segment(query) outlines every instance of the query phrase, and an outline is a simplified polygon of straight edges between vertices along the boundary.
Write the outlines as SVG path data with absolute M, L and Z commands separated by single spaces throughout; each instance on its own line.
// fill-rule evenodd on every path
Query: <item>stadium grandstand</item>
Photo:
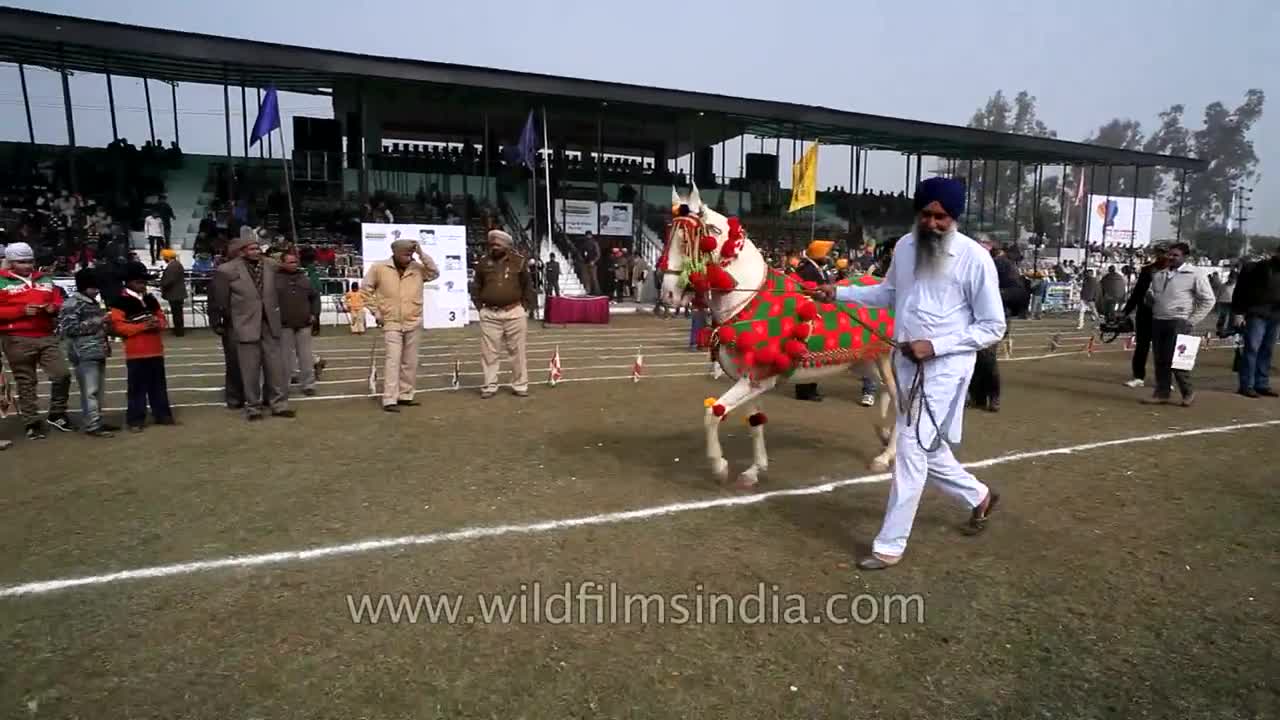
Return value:
M 577 259 L 579 237 L 591 229 L 605 254 L 618 247 L 653 261 L 669 214 L 670 188 L 696 183 L 707 200 L 724 212 L 742 216 L 757 243 L 779 256 L 795 251 L 814 235 L 836 239 L 846 251 L 908 229 L 913 215 L 909 190 L 928 172 L 954 175 L 983 190 L 972 198 L 966 224 L 1012 240 L 1067 241 L 1066 212 L 1046 218 L 1039 195 L 1043 169 L 1074 167 L 1100 173 L 1115 167 L 1159 168 L 1182 175 L 1205 170 L 1205 161 L 804 105 L 433 62 L 330 51 L 0 8 L 0 60 L 18 65 L 30 142 L 0 142 L 0 223 L 5 241 L 27 240 L 40 249 L 40 263 L 61 271 L 147 249 L 146 217 L 153 213 L 165 223 L 166 242 L 181 253 L 199 296 L 201 278 L 214 267 L 225 243 L 244 225 L 263 228 L 304 249 L 305 262 L 333 281 L 328 293 L 360 273 L 360 222 L 465 224 L 474 249 L 492 226 L 509 229 L 524 250 L 541 258 Z M 222 86 L 226 153 L 200 156 L 181 151 L 174 91 L 174 142 L 155 142 L 150 90 L 147 99 L 152 138 L 139 148 L 118 138 L 111 78 L 136 77 L 168 83 Z M 848 147 L 848 183 L 821 190 L 812 212 L 788 214 L 790 168 L 779 165 L 784 143 L 794 155 L 813 142 Z M 250 150 L 248 119 L 268 87 L 329 99 L 333 117 L 295 117 L 287 164 L 272 138 Z M 104 148 L 78 147 L 66 72 L 102 74 L 107 82 L 114 142 Z M 23 71 L 38 66 L 62 73 L 68 146 L 37 145 Z M 866 187 L 869 152 L 901 156 L 903 184 L 890 190 Z M 1013 165 L 1034 179 L 1029 198 L 1020 183 L 1002 197 L 1014 212 L 995 212 L 986 179 Z M 560 282 L 567 294 L 579 287 L 581 269 L 566 263 Z M 532 128 L 537 147 L 531 166 L 520 155 L 520 138 Z M 241 126 L 233 127 L 231 107 L 240 102 Z M 726 157 L 730 143 L 738 149 L 736 161 Z

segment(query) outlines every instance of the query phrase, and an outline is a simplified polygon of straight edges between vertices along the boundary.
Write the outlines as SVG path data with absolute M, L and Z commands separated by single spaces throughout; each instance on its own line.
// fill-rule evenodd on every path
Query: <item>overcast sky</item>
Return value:
M 962 125 L 995 89 L 1028 90 L 1039 98 L 1039 116 L 1063 138 L 1080 140 L 1111 117 L 1132 117 L 1153 130 L 1158 112 L 1174 102 L 1187 105 L 1187 124 L 1197 128 L 1205 104 L 1218 99 L 1233 108 L 1251 86 L 1266 90 L 1271 104 L 1252 136 L 1261 162 L 1250 232 L 1280 234 L 1280 203 L 1267 202 L 1280 187 L 1280 172 L 1280 95 L 1273 80 L 1280 75 L 1280 4 L 1270 0 L 1077 0 L 1071 3 L 983 0 L 932 2 L 709 0 L 687 3 L 472 0 L 464 3 L 327 0 L 299 2 L 224 0 L 213 2 L 67 0 L 7 1 L 19 7 L 106 20 L 339 50 L 487 66 L 795 102 Z M 219 152 L 224 144 L 220 90 L 180 88 L 182 146 L 192 152 Z M 83 77 L 72 84 L 79 142 L 101 146 L 111 139 L 101 78 Z M 39 141 L 66 142 L 56 74 L 32 70 L 29 75 Z M 140 146 L 148 132 L 140 82 L 122 79 L 115 84 L 122 134 Z M 16 71 L 9 65 L 0 71 L 0 138 L 27 138 Z M 896 191 L 902 187 L 902 161 L 887 155 L 873 160 L 871 184 Z M 168 87 L 152 83 L 157 136 L 173 136 Z M 823 158 L 821 185 L 847 184 L 847 154 Z M 286 111 L 317 115 L 329 111 L 326 98 L 288 96 Z M 234 97 L 234 126 L 239 133 L 239 97 Z

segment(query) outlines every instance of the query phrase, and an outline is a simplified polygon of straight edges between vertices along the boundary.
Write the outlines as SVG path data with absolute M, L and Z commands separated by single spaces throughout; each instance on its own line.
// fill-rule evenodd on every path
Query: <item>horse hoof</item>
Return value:
M 890 461 L 887 461 L 882 458 L 875 458 L 870 464 L 870 469 L 875 472 L 880 473 L 888 471 L 890 469 L 891 465 Z
M 729 465 L 727 460 L 722 459 L 712 460 L 712 466 L 711 471 L 714 478 L 721 483 L 727 480 L 729 472 Z
M 759 482 L 757 473 L 753 470 L 748 470 L 739 475 L 733 487 L 739 490 L 750 490 L 755 488 Z
M 876 431 L 882 445 L 887 446 L 891 438 L 892 430 L 889 428 L 877 427 Z

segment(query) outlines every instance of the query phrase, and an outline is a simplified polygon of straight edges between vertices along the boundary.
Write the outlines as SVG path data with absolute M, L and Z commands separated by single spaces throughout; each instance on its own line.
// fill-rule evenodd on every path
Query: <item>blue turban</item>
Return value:
M 964 213 L 966 191 L 962 181 L 943 177 L 934 177 L 921 181 L 917 186 L 914 199 L 914 210 L 918 212 L 936 200 L 953 219 L 959 219 Z

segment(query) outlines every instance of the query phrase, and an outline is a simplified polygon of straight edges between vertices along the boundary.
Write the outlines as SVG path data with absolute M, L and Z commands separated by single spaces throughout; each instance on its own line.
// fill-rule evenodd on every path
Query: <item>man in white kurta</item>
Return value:
M 858 562 L 862 569 L 882 569 L 896 564 L 904 554 L 926 478 L 973 510 L 969 526 L 974 532 L 981 530 L 998 496 L 959 464 L 949 446 L 961 442 L 964 399 L 974 370 L 977 351 L 1002 339 L 1006 325 L 995 266 L 989 253 L 973 240 L 955 229 L 955 218 L 963 212 L 963 187 L 956 181 L 932 177 L 917 188 L 916 204 L 920 213 L 917 228 L 941 234 L 935 263 L 917 269 L 917 233 L 905 235 L 896 245 L 889 271 L 880 285 L 838 287 L 834 293 L 836 300 L 894 309 L 895 339 L 901 349 L 894 358 L 898 387 L 897 444 L 893 483 L 882 528 L 873 545 L 873 555 Z M 919 398 L 909 402 L 918 363 L 923 365 L 923 395 L 933 413 L 932 420 Z M 825 287 L 818 294 L 831 294 Z

